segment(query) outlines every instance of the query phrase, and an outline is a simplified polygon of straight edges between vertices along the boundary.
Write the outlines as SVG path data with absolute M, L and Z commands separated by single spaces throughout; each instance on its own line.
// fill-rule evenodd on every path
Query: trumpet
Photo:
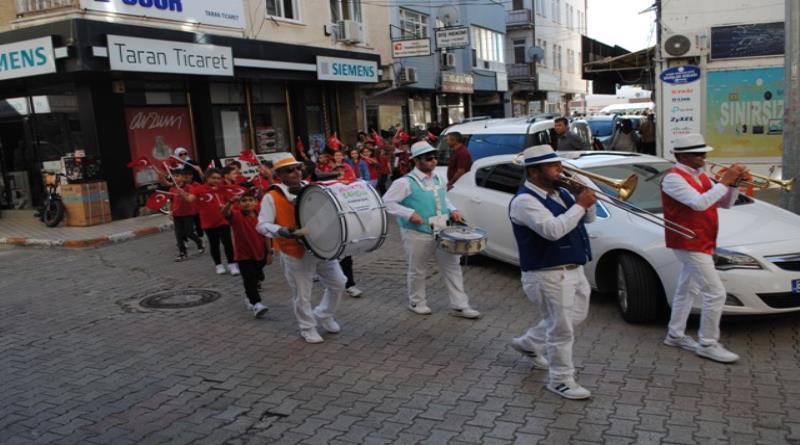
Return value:
M 755 188 L 764 189 L 772 187 L 774 185 L 788 192 L 792 190 L 794 186 L 796 177 L 784 180 L 780 179 L 772 178 L 768 176 L 758 174 L 748 171 L 739 182 L 739 185 L 750 186 Z M 729 166 L 707 161 L 706 163 L 709 167 L 709 171 L 712 175 L 720 177 Z
M 566 165 L 562 163 L 562 167 L 565 171 L 561 176 L 561 181 L 570 188 L 584 188 L 588 187 L 576 175 L 581 175 L 608 186 L 616 191 L 617 196 L 592 188 L 597 199 L 656 225 L 664 228 L 688 239 L 696 239 L 697 235 L 690 229 L 673 221 L 664 218 L 656 214 L 628 203 L 625 201 L 634 193 L 638 180 L 638 176 L 634 174 L 625 179 L 617 179 L 611 178 Z M 513 158 L 512 163 L 524 165 L 522 152 Z

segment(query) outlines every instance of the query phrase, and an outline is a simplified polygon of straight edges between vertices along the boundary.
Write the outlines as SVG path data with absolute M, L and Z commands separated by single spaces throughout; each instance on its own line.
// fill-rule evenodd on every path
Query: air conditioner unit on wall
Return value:
M 399 79 L 401 83 L 414 83 L 418 82 L 418 75 L 417 68 L 413 67 L 403 67 L 401 70 L 399 75 L 400 79 Z
M 441 69 L 449 69 L 454 68 L 456 63 L 455 58 L 455 53 L 441 53 L 440 64 Z
M 364 33 L 363 24 L 360 22 L 352 20 L 342 20 L 337 22 L 339 30 L 337 37 L 339 41 L 343 41 L 352 44 L 364 42 Z
M 701 56 L 701 50 L 698 39 L 696 34 L 664 34 L 662 42 L 662 56 L 666 58 L 683 58 Z

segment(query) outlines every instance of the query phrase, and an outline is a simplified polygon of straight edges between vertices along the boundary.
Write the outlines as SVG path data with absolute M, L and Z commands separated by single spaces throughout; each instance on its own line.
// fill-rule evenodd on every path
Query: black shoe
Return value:
M 175 259 L 176 262 L 181 262 L 187 259 L 187 254 L 185 253 L 181 253 L 177 255 Z

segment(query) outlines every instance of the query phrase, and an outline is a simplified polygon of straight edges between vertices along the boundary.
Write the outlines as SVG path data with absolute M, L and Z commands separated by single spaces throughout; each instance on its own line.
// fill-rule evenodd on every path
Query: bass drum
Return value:
M 306 233 L 301 240 L 310 252 L 319 259 L 330 260 L 371 252 L 379 248 L 386 239 L 388 224 L 387 214 L 382 200 L 376 190 L 369 184 L 363 181 L 357 181 L 350 183 L 311 184 L 302 189 L 296 200 L 296 218 L 298 224 Z

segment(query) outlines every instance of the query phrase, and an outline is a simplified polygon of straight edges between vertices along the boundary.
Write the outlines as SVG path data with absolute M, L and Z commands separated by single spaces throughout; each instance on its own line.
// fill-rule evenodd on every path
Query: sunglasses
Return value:
M 278 172 L 285 173 L 291 173 L 295 171 L 303 171 L 303 167 L 301 166 L 294 166 L 290 167 L 287 167 L 279 169 Z
M 425 161 L 430 161 L 428 162 L 439 159 L 434 155 L 427 155 L 429 156 L 424 156 L 420 158 Z
M 181 153 L 177 156 L 188 156 L 188 153 Z

